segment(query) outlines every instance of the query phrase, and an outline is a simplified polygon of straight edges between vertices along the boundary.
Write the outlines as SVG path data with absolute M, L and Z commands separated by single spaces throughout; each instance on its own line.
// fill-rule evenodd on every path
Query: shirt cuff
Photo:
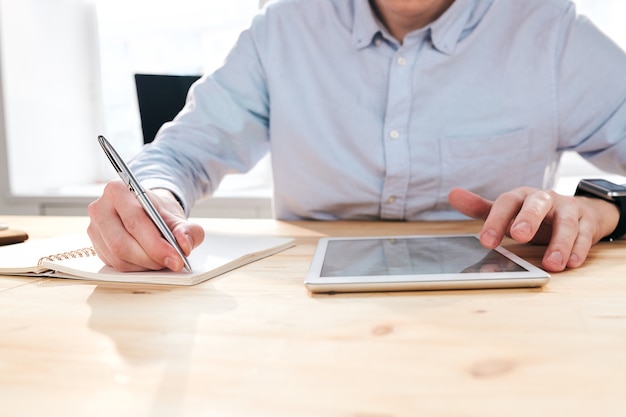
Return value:
M 142 186 L 147 189 L 164 189 L 170 191 L 176 199 L 183 210 L 185 214 L 185 218 L 189 216 L 190 209 L 189 205 L 185 199 L 183 191 L 173 183 L 166 181 L 154 179 L 149 179 L 141 181 Z

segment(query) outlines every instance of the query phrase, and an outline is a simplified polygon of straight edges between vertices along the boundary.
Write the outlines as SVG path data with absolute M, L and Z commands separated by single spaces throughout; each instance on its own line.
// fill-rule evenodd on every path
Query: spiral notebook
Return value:
M 294 245 L 294 238 L 262 236 L 219 235 L 207 233 L 204 242 L 188 256 L 193 272 L 174 272 L 169 270 L 138 272 L 119 272 L 105 265 L 96 255 L 87 236 L 79 235 L 29 241 L 13 245 L 0 247 L 0 275 L 11 275 L 76 279 L 138 283 L 180 285 L 194 285 L 226 272 L 284 250 Z

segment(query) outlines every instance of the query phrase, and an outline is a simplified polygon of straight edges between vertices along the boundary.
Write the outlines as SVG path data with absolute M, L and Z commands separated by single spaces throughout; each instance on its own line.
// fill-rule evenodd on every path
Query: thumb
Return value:
M 153 203 L 157 206 L 158 210 L 179 244 L 185 255 L 189 255 L 193 249 L 200 245 L 204 239 L 205 235 L 204 229 L 199 225 L 188 220 L 179 202 L 169 190 L 161 189 L 155 189 L 148 191 L 151 195 Z
M 183 219 L 175 223 L 172 230 L 183 251 L 188 256 L 192 250 L 201 244 L 205 237 L 205 232 L 202 226 L 196 223 L 191 222 L 185 219 Z
M 477 194 L 461 188 L 455 188 L 450 191 L 448 198 L 449 201 L 452 206 L 461 213 L 465 215 L 473 218 L 485 220 L 489 214 L 493 204 L 490 200 L 485 199 Z

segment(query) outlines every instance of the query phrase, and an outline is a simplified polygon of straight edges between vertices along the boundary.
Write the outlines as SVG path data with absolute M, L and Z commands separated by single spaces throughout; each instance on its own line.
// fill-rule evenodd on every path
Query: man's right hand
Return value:
M 90 204 L 88 208 L 90 223 L 87 232 L 98 255 L 104 263 L 120 271 L 135 271 L 169 269 L 173 271 L 180 271 L 184 268 L 183 261 L 172 246 L 165 240 L 135 197 L 121 180 L 115 180 L 107 184 L 101 197 Z M 204 240 L 204 231 L 200 225 L 188 221 L 182 209 L 173 194 L 166 190 L 147 191 L 149 197 L 174 235 L 179 245 L 186 256 Z

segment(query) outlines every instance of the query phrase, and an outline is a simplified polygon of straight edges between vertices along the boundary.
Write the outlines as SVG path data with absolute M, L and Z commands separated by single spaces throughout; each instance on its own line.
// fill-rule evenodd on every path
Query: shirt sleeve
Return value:
M 577 15 L 573 6 L 567 10 L 564 17 L 559 45 L 561 49 L 556 53 L 556 83 L 560 150 L 573 150 L 600 168 L 609 171 L 622 174 L 626 173 L 626 55 L 621 48 L 583 16 Z
M 214 73 L 205 75 L 191 87 L 185 106 L 172 122 L 164 124 L 157 134 L 154 142 L 147 146 L 129 163 L 138 178 L 146 188 L 166 188 L 178 196 L 186 214 L 197 199 L 213 193 L 226 174 L 248 172 L 268 151 L 268 121 L 269 115 L 268 96 L 262 62 L 259 57 L 254 33 L 261 31 L 260 15 L 249 30 L 243 32 L 221 68 Z

